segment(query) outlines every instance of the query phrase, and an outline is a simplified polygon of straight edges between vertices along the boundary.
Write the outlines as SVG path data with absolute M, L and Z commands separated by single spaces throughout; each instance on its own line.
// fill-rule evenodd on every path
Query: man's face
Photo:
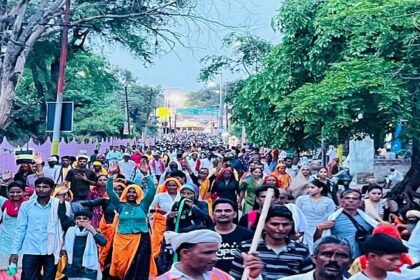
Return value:
M 264 227 L 265 233 L 266 231 L 267 236 L 274 240 L 282 240 L 288 237 L 290 233 L 292 230 L 293 225 L 292 221 L 287 218 L 283 217 L 272 217 L 265 223 Z
M 86 168 L 87 164 L 87 160 L 85 159 L 79 159 L 78 162 L 78 167 L 82 169 Z
M 81 215 L 82 216 L 77 216 L 75 217 L 75 221 L 76 225 L 82 228 L 82 225 L 81 227 L 80 223 L 84 223 L 88 222 L 89 223 L 91 222 L 89 217 Z
M 225 224 L 232 223 L 232 222 L 237 215 L 233 208 L 230 204 L 226 203 L 219 203 L 221 204 L 217 204 L 213 212 L 213 220 L 216 224 L 218 223 Z
M 62 166 L 64 167 L 68 167 L 70 165 L 70 161 L 67 159 L 62 159 Z
M 117 146 L 113 146 L 112 149 L 114 152 L 117 151 Z
M 292 167 L 292 163 L 293 163 L 292 159 L 289 158 L 285 160 L 285 164 L 287 168 L 288 166 L 288 168 Z
M 359 207 L 361 203 L 361 198 L 359 194 L 355 192 L 353 192 L 345 195 L 341 200 L 341 206 L 345 209 L 343 210 L 353 211 L 359 208 Z
M 262 193 L 261 191 L 257 197 L 256 196 L 256 201 L 260 208 L 262 208 L 265 200 L 266 194 L 268 192 L 264 191 Z M 274 196 L 272 196 L 272 203 L 271 201 L 272 205 L 275 201 L 276 200 Z
M 345 272 L 348 268 L 351 260 L 350 255 L 350 250 L 347 246 L 338 244 L 331 243 L 329 244 L 323 244 L 319 246 L 319 250 L 317 255 L 313 256 L 312 260 L 316 267 L 315 269 L 318 277 L 322 277 L 324 279 L 336 279 Z
M 288 195 L 287 191 L 283 189 L 279 189 L 279 197 L 276 202 L 280 205 L 284 205 L 288 203 L 289 202 L 288 199 Z
M 377 255 L 373 253 L 369 253 L 368 256 L 368 262 L 375 267 L 380 268 L 383 270 L 390 271 L 395 271 L 402 264 L 401 261 L 401 255 L 400 253 L 381 255 Z
M 53 168 L 57 163 L 56 161 L 49 161 L 48 163 L 49 167 Z
M 193 271 L 198 274 L 202 274 L 208 271 L 211 271 L 215 265 L 218 259 L 216 255 L 218 248 L 218 243 L 200 243 L 189 249 L 181 250 L 181 262 L 185 262 L 185 265 L 189 267 L 189 269 Z
M 40 183 L 35 186 L 35 191 L 37 195 L 39 198 L 43 198 L 51 196 L 53 189 L 48 185 L 44 183 Z

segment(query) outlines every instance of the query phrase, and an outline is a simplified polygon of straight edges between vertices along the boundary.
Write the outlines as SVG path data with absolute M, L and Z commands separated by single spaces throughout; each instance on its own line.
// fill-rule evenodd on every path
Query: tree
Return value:
M 201 59 L 201 63 L 206 64 L 200 71 L 199 80 L 203 81 L 207 81 L 214 78 L 222 70 L 228 70 L 233 73 L 235 73 L 243 71 L 249 75 L 258 72 L 262 66 L 263 57 L 269 53 L 271 49 L 271 44 L 264 40 L 254 36 L 234 33 L 229 33 L 223 40 L 222 47 L 232 50 L 232 56 L 222 55 L 209 55 Z
M 192 10 L 195 1 L 181 1 L 177 0 L 117 1 L 111 3 L 107 1 L 91 1 L 79 0 L 73 1 L 72 12 L 72 19 L 70 23 L 72 37 L 70 41 L 71 48 L 83 48 L 87 38 L 88 34 L 93 34 L 94 38 L 103 40 L 107 42 L 117 42 L 127 46 L 146 61 L 149 61 L 162 40 L 172 47 L 179 39 L 180 35 L 172 31 L 168 27 L 173 25 L 179 17 L 189 17 L 196 20 L 201 19 L 198 15 L 192 16 Z M 15 96 L 16 87 L 22 76 L 29 55 L 37 42 L 45 41 L 46 45 L 56 43 L 58 34 L 63 23 L 63 7 L 66 0 L 45 1 L 47 0 L 30 1 L 23 0 L 14 2 L 3 1 L 0 7 L 0 12 L 2 16 L 0 28 L 0 45 L 1 49 L 0 64 L 0 129 L 5 130 L 10 123 Z M 32 64 L 35 69 L 44 69 L 42 74 L 46 74 L 48 70 L 41 64 Z M 55 59 L 51 64 L 51 71 L 57 66 L 57 53 L 52 53 Z M 42 83 L 35 83 L 37 90 L 41 90 Z M 54 83 L 48 82 L 54 94 Z M 49 49 L 42 47 L 42 51 Z
M 349 138 L 356 138 L 369 135 L 376 139 L 385 133 L 392 131 L 398 123 L 404 120 L 407 124 L 406 137 L 413 139 L 413 150 L 412 165 L 402 184 L 395 189 L 394 195 L 404 190 L 412 194 L 420 184 L 420 157 L 419 142 L 420 130 L 417 124 L 420 119 L 419 103 L 420 55 L 417 48 L 420 44 L 420 30 L 418 24 L 420 5 L 419 1 L 405 0 L 401 1 L 391 0 L 358 0 L 354 1 L 334 0 L 325 1 L 315 0 L 307 1 L 289 0 L 284 2 L 274 23 L 284 36 L 282 41 L 265 60 L 264 70 L 246 80 L 243 87 L 232 102 L 234 110 L 234 118 L 244 123 L 248 131 L 252 131 L 251 138 L 261 143 L 263 139 L 273 145 L 295 145 L 306 147 L 305 140 L 325 138 L 331 142 L 338 143 Z

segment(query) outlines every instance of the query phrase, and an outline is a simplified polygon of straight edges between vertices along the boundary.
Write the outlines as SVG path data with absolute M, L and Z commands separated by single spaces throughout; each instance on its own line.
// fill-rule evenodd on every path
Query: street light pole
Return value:
M 129 86 L 125 85 L 125 103 L 126 111 L 127 125 L 128 127 L 127 130 L 129 138 L 131 134 L 130 121 L 129 111 L 128 100 L 128 91 L 127 87 Z
M 70 0 L 66 0 L 65 7 L 64 20 L 62 32 L 59 71 L 57 86 L 56 106 L 55 109 L 54 119 L 53 138 L 51 148 L 51 155 L 59 155 L 59 149 L 61 122 L 63 102 L 63 95 L 65 80 L 65 72 L 67 60 L 67 55 L 68 35 L 70 16 Z

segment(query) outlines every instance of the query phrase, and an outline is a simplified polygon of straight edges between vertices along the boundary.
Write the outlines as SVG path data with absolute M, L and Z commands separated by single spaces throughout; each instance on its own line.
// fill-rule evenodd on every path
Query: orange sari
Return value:
M 112 246 L 116 227 L 118 222 L 118 218 L 117 215 L 119 214 L 115 214 L 114 220 L 112 224 L 107 224 L 103 215 L 102 217 L 99 224 L 99 230 L 104 236 L 108 241 L 106 245 L 104 246 L 99 246 L 99 258 L 100 266 L 102 270 L 105 268 L 105 262 L 110 251 Z
M 118 278 L 123 279 L 128 271 L 133 261 L 136 254 L 141 241 L 141 233 L 133 234 L 121 234 L 116 232 L 114 236 L 113 251 L 112 261 L 110 269 L 110 275 Z M 150 260 L 150 270 L 149 275 L 153 277 L 157 275 L 157 269 L 155 261 L 153 255 L 151 255 Z
M 207 179 L 200 185 L 199 194 L 202 200 L 207 202 L 208 206 L 208 208 L 209 216 L 212 217 L 212 208 L 213 202 L 210 195 L 208 195 L 208 192 L 210 192 L 210 181 L 211 180 Z

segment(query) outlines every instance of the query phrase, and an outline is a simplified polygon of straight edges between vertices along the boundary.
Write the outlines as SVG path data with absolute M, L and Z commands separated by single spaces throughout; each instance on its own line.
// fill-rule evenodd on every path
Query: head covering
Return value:
M 177 191 L 178 191 L 182 188 L 182 184 L 179 181 L 179 180 L 173 177 L 170 177 L 164 181 L 163 184 L 160 185 L 157 190 L 157 193 L 160 193 L 167 192 L 167 189 L 166 184 L 171 181 L 176 183 L 177 187 Z
M 381 255 L 390 254 L 403 253 L 407 253 L 408 249 L 402 242 L 401 240 L 392 237 L 386 234 L 374 234 L 366 238 L 362 245 L 362 249 L 364 254 L 373 253 Z
M 94 161 L 93 164 L 93 166 L 98 166 L 102 167 L 102 163 L 98 161 Z
M 198 187 L 196 185 L 188 184 L 189 183 L 182 185 L 183 186 L 179 189 L 180 193 L 183 189 L 188 189 L 192 191 L 193 193 L 194 191 L 194 197 L 197 198 L 199 191 Z
M 271 174 L 268 175 L 264 178 L 262 186 L 263 185 L 267 185 L 267 182 L 269 178 L 274 178 L 276 182 L 275 185 L 275 187 L 280 188 L 280 183 L 276 176 L 275 176 Z
M 195 230 L 185 233 L 177 233 L 170 231 L 165 232 L 164 236 L 167 243 L 170 243 L 175 252 L 183 243 L 195 244 L 204 243 L 216 243 L 220 246 L 222 239 L 219 233 L 211 230 L 205 229 L 200 230 Z
M 86 155 L 81 154 L 77 156 L 77 160 L 84 159 L 88 161 L 89 161 L 89 157 Z
M 390 224 L 381 224 L 374 228 L 372 234 L 384 234 L 399 240 L 401 240 L 401 236 L 397 228 L 394 226 Z
M 130 153 L 125 152 L 124 154 L 123 152 L 123 156 L 125 157 L 128 156 L 126 157 L 131 157 Z
M 231 174 L 231 179 L 235 178 L 234 177 L 233 171 L 232 168 L 228 167 L 226 168 L 225 168 L 221 171 L 220 171 L 216 177 L 216 181 L 218 181 L 222 180 L 224 175 L 226 172 L 230 172 Z
M 296 198 L 304 194 L 305 194 L 307 185 L 309 181 L 308 180 L 303 174 L 301 170 L 304 168 L 308 168 L 310 167 L 303 165 L 305 166 L 301 166 L 299 171 L 295 178 L 292 180 L 290 185 L 289 190 L 294 198 Z
M 51 156 L 47 158 L 47 162 L 57 162 L 57 158 L 55 156 Z
M 128 185 L 123 191 L 120 198 L 120 202 L 128 202 L 127 197 L 128 190 L 133 187 L 137 194 L 137 197 L 135 202 L 136 204 L 140 204 L 144 196 L 144 194 L 140 186 L 139 186 L 135 184 L 130 184 L 132 185 Z

